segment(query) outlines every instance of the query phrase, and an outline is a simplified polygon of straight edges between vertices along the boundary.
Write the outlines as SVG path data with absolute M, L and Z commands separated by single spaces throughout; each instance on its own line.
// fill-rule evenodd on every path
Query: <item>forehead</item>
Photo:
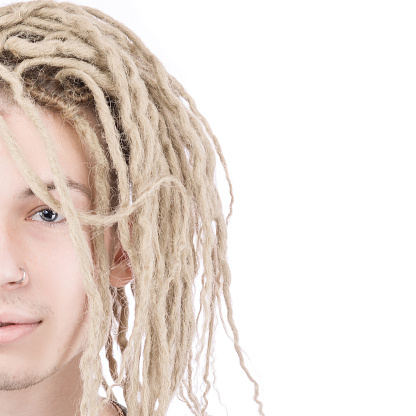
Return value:
M 59 114 L 40 107 L 39 113 L 44 126 L 52 141 L 52 146 L 56 152 L 57 159 L 65 175 L 89 188 L 89 172 L 91 165 L 91 160 L 84 148 L 74 127 L 63 119 Z M 53 178 L 45 146 L 40 131 L 21 109 L 15 105 L 4 106 L 4 101 L 0 107 L 0 114 L 3 118 L 13 138 L 20 148 L 23 156 L 42 180 L 49 183 Z M 8 182 L 14 181 L 20 184 L 23 180 L 9 150 L 3 140 L 4 132 L 0 130 L 0 173 L 2 178 L 8 178 Z

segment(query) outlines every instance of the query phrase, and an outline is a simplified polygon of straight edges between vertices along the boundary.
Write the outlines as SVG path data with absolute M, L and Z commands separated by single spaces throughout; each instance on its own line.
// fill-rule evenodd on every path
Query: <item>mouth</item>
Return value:
M 32 322 L 0 322 L 0 328 L 3 327 L 13 325 L 28 325 L 42 322 L 40 321 L 36 322 L 34 321 Z
M 20 340 L 33 333 L 38 327 L 42 321 L 38 321 L 40 322 L 28 323 L 0 322 L 0 344 L 8 344 Z

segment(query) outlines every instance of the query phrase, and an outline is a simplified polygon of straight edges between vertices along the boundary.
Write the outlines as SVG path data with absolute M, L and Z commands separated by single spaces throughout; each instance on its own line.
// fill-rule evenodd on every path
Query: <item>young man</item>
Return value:
M 234 344 L 242 367 L 255 386 L 255 397 L 262 415 L 262 406 L 258 399 L 258 386 L 245 368 L 233 319 L 229 289 L 230 273 L 226 259 L 226 224 L 214 179 L 216 153 L 228 174 L 219 144 L 187 93 L 131 31 L 96 9 L 44 0 L 9 5 L 0 9 L 0 248 L 0 414 L 34 416 L 48 414 L 94 416 L 125 414 L 126 409 L 114 402 L 113 386 L 121 386 L 129 415 L 165 415 L 174 396 L 184 399 L 193 414 L 205 416 L 212 379 L 211 373 L 215 322 L 221 303 L 226 307 L 228 322 L 234 336 Z M 99 353 L 104 346 L 111 380 L 105 379 Z M 135 316 L 131 333 L 127 334 L 129 313 Z M 135 301 L 128 302 L 126 285 L 130 287 Z M 98 396 L 100 386 L 106 393 L 106 400 Z M 195 314 L 194 301 L 199 301 L 199 310 Z

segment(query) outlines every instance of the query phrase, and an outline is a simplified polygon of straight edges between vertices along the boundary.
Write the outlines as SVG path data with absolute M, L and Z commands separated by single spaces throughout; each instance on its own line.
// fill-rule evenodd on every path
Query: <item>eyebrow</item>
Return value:
M 74 180 L 68 177 L 64 177 L 69 188 L 77 191 L 81 193 L 87 197 L 91 200 L 92 196 L 90 191 L 85 185 Z M 32 197 L 36 197 L 32 189 L 28 187 L 21 191 L 17 196 L 18 199 L 27 199 Z M 44 182 L 48 190 L 56 190 L 56 184 L 52 181 L 47 181 L 49 182 Z

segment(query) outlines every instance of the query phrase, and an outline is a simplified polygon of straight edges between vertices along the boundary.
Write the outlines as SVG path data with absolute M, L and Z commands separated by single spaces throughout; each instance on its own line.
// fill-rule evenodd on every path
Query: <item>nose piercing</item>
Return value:
M 16 284 L 20 284 L 21 283 L 25 280 L 26 276 L 26 273 L 24 269 L 22 268 L 18 268 L 23 272 L 23 276 L 22 279 L 21 279 L 18 281 L 13 282 Z
M 19 268 L 23 273 L 23 275 L 21 279 L 17 281 L 13 282 L 9 282 L 12 284 L 18 284 L 23 283 L 26 277 L 26 273 L 24 269 L 23 268 Z M 5 284 L 1 285 L 2 286 Z

